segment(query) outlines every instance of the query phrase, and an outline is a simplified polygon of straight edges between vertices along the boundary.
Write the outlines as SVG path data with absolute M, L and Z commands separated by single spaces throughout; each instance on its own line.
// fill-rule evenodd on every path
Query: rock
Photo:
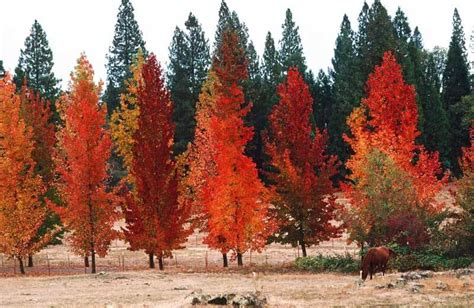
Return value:
M 392 289 L 396 287 L 397 286 L 393 283 L 391 282 L 387 284 L 386 287 L 388 289 Z
M 419 272 L 419 274 L 421 277 L 422 278 L 430 278 L 434 276 L 434 273 L 432 271 L 426 270 L 428 271 L 423 271 Z
M 474 269 L 468 268 L 461 268 L 463 269 L 459 269 L 455 270 L 455 274 L 457 278 L 460 278 L 462 276 L 470 275 L 474 274 Z
M 126 276 L 118 276 L 114 278 L 115 280 L 128 279 Z
M 419 273 L 415 272 L 406 272 L 401 274 L 401 278 L 405 279 L 406 280 L 418 280 L 422 278 L 422 277 Z
M 402 278 L 398 278 L 395 282 L 396 287 L 401 287 L 399 288 L 406 286 L 407 284 L 407 283 L 406 279 Z
M 188 297 L 191 297 L 191 305 L 205 305 L 209 304 L 214 305 L 231 305 L 235 307 L 263 307 L 267 302 L 266 298 L 261 296 L 260 292 L 251 293 L 243 294 L 245 295 L 231 293 L 227 294 L 222 294 L 212 295 L 204 294 L 199 290 L 191 293 Z
M 188 290 L 188 288 L 186 287 L 176 287 L 172 290 Z
M 362 287 L 364 284 L 364 280 L 363 280 L 360 278 L 358 278 L 355 282 L 355 286 L 358 287 Z
M 150 286 L 150 283 L 146 282 L 145 281 L 144 285 Z
M 106 272 L 102 271 L 97 274 L 100 276 L 106 275 Z
M 470 287 L 470 283 L 468 282 L 464 282 L 462 286 L 464 288 L 469 288 Z
M 375 288 L 378 289 L 384 289 L 385 287 L 385 285 L 376 285 Z
M 445 290 L 447 290 L 449 287 L 446 283 L 441 281 L 437 281 L 436 284 L 436 289 Z
M 414 293 L 420 293 L 422 288 L 424 288 L 424 285 L 420 284 L 414 284 L 412 285 L 411 286 L 411 291 Z

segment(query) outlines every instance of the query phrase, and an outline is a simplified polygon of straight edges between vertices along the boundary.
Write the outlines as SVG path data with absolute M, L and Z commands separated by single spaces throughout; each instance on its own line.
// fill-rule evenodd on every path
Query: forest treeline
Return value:
M 80 55 L 66 91 L 62 91 L 53 72 L 53 54 L 41 25 L 35 20 L 14 73 L 4 71 L 0 60 L 0 252 L 18 259 L 22 274 L 25 260 L 33 267 L 33 255 L 47 245 L 67 240 L 95 273 L 95 256 L 105 256 L 113 239 L 125 239 L 132 249 L 148 253 L 150 267 L 170 256 L 174 250 L 182 248 L 188 236 L 196 229 L 205 234 L 204 243 L 222 253 L 224 267 L 228 266 L 228 255 L 241 266 L 243 253 L 262 250 L 270 241 L 301 246 L 304 257 L 307 247 L 349 232 L 349 240 L 365 246 L 391 244 L 411 252 L 429 247 L 448 255 L 472 255 L 474 251 L 473 209 L 474 139 L 474 79 L 469 73 L 465 36 L 458 10 L 454 10 L 450 48 L 425 49 L 419 28 L 411 29 L 407 17 L 399 7 L 392 18 L 379 0 L 363 5 L 355 30 L 345 14 L 342 19 L 330 70 L 315 73 L 307 67 L 299 30 L 289 8 L 285 13 L 280 42 L 275 42 L 271 33 L 267 33 L 263 55 L 259 57 L 244 22 L 222 0 L 213 47 L 192 12 L 182 27 L 177 26 L 170 42 L 168 68 L 162 68 L 156 55 L 147 49 L 130 0 L 121 0 L 112 44 L 107 54 L 107 79 L 105 85 L 93 81 L 94 72 L 85 54 Z M 454 210 L 437 197 L 450 181 L 455 185 Z M 337 193 L 342 192 L 351 206 L 337 201 Z M 123 218 L 126 226 L 118 230 L 113 225 Z M 440 228 L 447 217 L 452 222 Z

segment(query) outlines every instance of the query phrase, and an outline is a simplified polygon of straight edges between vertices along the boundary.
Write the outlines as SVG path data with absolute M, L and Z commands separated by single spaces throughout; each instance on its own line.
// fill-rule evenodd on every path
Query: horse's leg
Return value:
M 373 265 L 371 263 L 369 266 L 370 280 L 372 280 L 373 269 Z

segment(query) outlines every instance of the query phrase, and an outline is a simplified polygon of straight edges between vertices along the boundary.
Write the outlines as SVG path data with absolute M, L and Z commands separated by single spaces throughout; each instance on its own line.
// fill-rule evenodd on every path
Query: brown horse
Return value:
M 381 271 L 383 276 L 384 275 L 388 262 L 390 258 L 396 256 L 396 253 L 392 250 L 386 247 L 376 247 L 368 250 L 367 254 L 363 257 L 362 262 L 362 278 L 364 281 L 369 273 L 372 280 L 372 275 L 376 273 L 376 271 Z

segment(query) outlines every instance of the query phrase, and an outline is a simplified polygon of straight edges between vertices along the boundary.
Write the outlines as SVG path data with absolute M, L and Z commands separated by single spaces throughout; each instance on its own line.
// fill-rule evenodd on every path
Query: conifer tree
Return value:
M 145 48 L 145 42 L 134 15 L 134 8 L 129 0 L 121 0 L 121 4 L 117 16 L 117 22 L 115 26 L 114 38 L 107 55 L 107 79 L 106 90 L 103 99 L 107 104 L 107 108 L 109 116 L 119 105 L 120 96 L 125 90 L 124 81 L 131 77 L 130 67 L 136 54 L 140 47 L 145 56 L 148 54 Z
M 396 43 L 392 21 L 385 8 L 379 0 L 375 0 L 372 6 L 368 7 L 367 3 L 365 3 L 359 16 L 359 30 L 357 40 L 357 53 L 359 77 L 358 85 L 360 88 L 362 94 L 364 93 L 363 89 L 368 77 L 368 76 L 375 66 L 380 64 L 385 51 L 393 51 L 396 47 Z
M 342 139 L 343 134 L 348 132 L 348 128 L 346 123 L 346 119 L 352 111 L 354 107 L 359 106 L 358 97 L 354 86 L 357 81 L 356 74 L 356 57 L 354 41 L 355 35 L 352 30 L 350 22 L 346 14 L 344 15 L 339 34 L 336 40 L 336 45 L 332 62 L 333 67 L 330 73 L 333 83 L 333 102 L 332 111 L 329 115 L 328 122 L 329 145 L 331 153 L 338 156 L 339 160 L 343 162 L 347 159 L 350 153 L 350 148 Z
M 241 22 L 236 12 L 230 10 L 226 2 L 222 0 L 221 5 L 219 11 L 219 17 L 214 41 L 214 45 L 213 56 L 217 53 L 220 47 L 221 42 L 223 33 L 229 28 L 233 31 L 235 31 L 239 37 L 239 46 L 243 48 L 247 56 L 248 49 L 247 51 L 249 37 L 248 33 L 248 29 L 245 23 Z
M 306 61 L 303 51 L 303 48 L 300 35 L 299 34 L 299 28 L 293 20 L 293 16 L 291 10 L 287 9 L 285 16 L 285 20 L 282 26 L 282 38 L 280 41 L 280 46 L 279 55 L 281 63 L 281 67 L 282 71 L 286 72 L 290 67 L 296 67 L 301 74 L 305 75 L 307 70 Z
M 174 110 L 173 119 L 176 124 L 176 128 L 174 148 L 175 155 L 178 155 L 186 149 L 188 143 L 192 141 L 195 125 L 194 114 L 195 116 L 195 105 L 198 99 L 201 86 L 205 79 L 210 63 L 209 45 L 200 24 L 194 15 L 190 13 L 188 19 L 185 24 L 186 28 L 186 33 L 177 27 L 174 34 L 172 42 L 169 48 L 170 58 L 167 75 L 168 85 L 174 106 Z
M 461 154 L 461 148 L 468 145 L 468 127 L 462 127 L 461 123 L 464 116 L 461 99 L 464 96 L 470 94 L 469 69 L 469 64 L 467 60 L 467 56 L 463 26 L 457 9 L 455 8 L 453 18 L 453 29 L 450 43 L 447 55 L 446 66 L 443 75 L 443 89 L 442 94 L 444 106 L 448 110 L 451 130 L 451 161 L 455 174 L 459 173 L 459 167 L 458 160 Z
M 314 97 L 313 106 L 313 110 L 312 119 L 317 127 L 321 130 L 327 130 L 329 118 L 333 111 L 334 104 L 333 103 L 333 93 L 332 82 L 328 74 L 327 74 L 322 70 L 320 70 L 315 80 L 314 81 L 312 95 Z
M 39 94 L 41 98 L 50 103 L 50 107 L 53 116 L 51 120 L 58 121 L 58 115 L 56 111 L 55 102 L 60 95 L 59 81 L 55 76 L 52 70 L 54 64 L 53 59 L 53 55 L 48 42 L 46 34 L 39 22 L 35 20 L 32 26 L 30 34 L 25 40 L 25 48 L 21 50 L 18 64 L 15 70 L 15 74 L 14 81 L 19 92 L 26 81 L 28 88 Z
M 0 61 L 0 78 L 3 78 L 5 75 L 5 70 L 3 65 L 3 61 L 1 59 Z

